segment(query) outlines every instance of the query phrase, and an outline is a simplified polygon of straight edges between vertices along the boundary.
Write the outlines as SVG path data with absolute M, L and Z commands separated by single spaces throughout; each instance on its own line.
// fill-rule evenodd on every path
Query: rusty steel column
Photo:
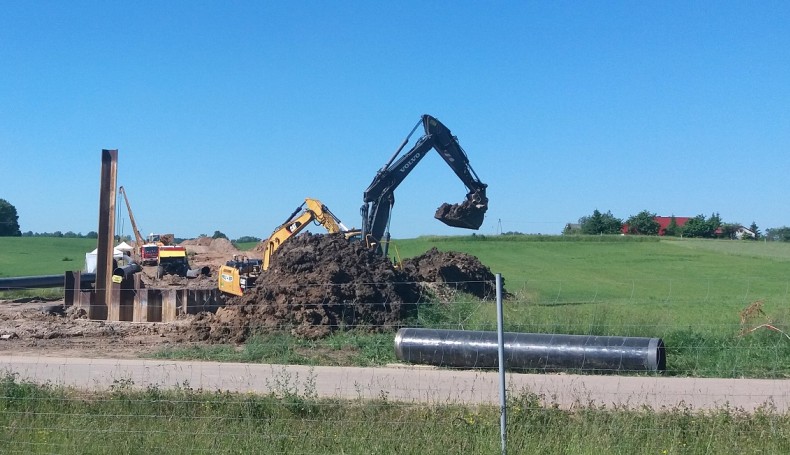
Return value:
M 89 319 L 105 319 L 101 315 L 107 315 L 107 309 L 111 302 L 113 248 L 115 227 L 115 211 L 118 150 L 110 150 L 102 149 L 101 166 L 98 242 L 96 280 L 95 288 L 96 292 L 96 302 L 90 306 Z

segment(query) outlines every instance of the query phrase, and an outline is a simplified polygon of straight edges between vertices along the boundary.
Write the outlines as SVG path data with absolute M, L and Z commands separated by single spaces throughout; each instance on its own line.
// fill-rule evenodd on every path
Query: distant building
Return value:
M 658 235 L 662 236 L 666 235 L 666 228 L 670 225 L 672 217 L 657 216 L 653 219 L 659 223 L 659 231 Z M 682 228 L 691 217 L 674 217 L 676 224 L 678 228 Z
M 659 225 L 658 235 L 662 236 L 666 235 L 666 228 L 671 224 L 672 217 L 660 216 L 656 216 L 653 218 Z M 674 217 L 677 227 L 680 228 L 684 226 L 692 217 Z M 629 224 L 624 224 L 622 228 L 622 234 L 629 234 Z
M 741 240 L 745 238 L 752 238 L 752 239 L 756 238 L 756 233 L 749 229 L 743 226 L 740 226 L 735 230 L 734 235 L 736 239 Z

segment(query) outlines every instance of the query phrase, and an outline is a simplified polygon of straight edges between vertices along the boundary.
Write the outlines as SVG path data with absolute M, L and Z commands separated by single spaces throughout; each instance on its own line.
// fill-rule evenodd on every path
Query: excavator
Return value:
M 435 218 L 450 226 L 469 229 L 479 229 L 483 222 L 488 206 L 486 191 L 487 185 L 482 183 L 470 164 L 467 155 L 449 129 L 437 119 L 426 114 L 417 123 L 385 165 L 379 170 L 363 196 L 363 205 L 360 211 L 363 219 L 361 230 L 349 230 L 318 200 L 307 198 L 267 240 L 262 261 L 235 257 L 219 269 L 219 290 L 241 297 L 245 288 L 252 286 L 261 270 L 267 270 L 274 252 L 287 240 L 300 232 L 312 221 L 321 225 L 330 233 L 343 232 L 349 241 L 364 240 L 369 248 L 374 248 L 377 253 L 387 257 L 390 238 L 389 227 L 390 217 L 394 203 L 394 191 L 431 149 L 435 149 L 466 186 L 468 190 L 465 201 L 458 204 L 442 204 L 435 213 Z M 425 132 L 403 156 L 397 158 L 421 124 Z
M 352 240 L 359 238 L 360 231 L 347 229 L 340 220 L 322 203 L 318 199 L 306 198 L 304 203 L 297 207 L 284 223 L 277 227 L 266 241 L 262 259 L 252 259 L 242 256 L 236 256 L 220 268 L 218 280 L 218 287 L 220 291 L 237 296 L 241 296 L 246 288 L 252 287 L 260 273 L 268 269 L 273 255 L 285 242 L 302 231 L 311 223 L 322 226 L 330 233 L 344 233 L 347 239 Z
M 465 185 L 468 190 L 465 201 L 458 204 L 442 204 L 435 213 L 435 218 L 450 226 L 477 230 L 482 225 L 488 206 L 486 191 L 487 185 L 482 183 L 470 165 L 467 155 L 449 129 L 437 119 L 427 114 L 420 119 L 389 160 L 377 173 L 369 187 L 365 190 L 361 209 L 362 221 L 361 235 L 369 247 L 386 257 L 390 238 L 389 228 L 391 212 L 394 205 L 394 191 L 431 149 L 435 149 Z M 421 124 L 425 133 L 418 139 L 413 147 L 399 158 L 398 156 Z

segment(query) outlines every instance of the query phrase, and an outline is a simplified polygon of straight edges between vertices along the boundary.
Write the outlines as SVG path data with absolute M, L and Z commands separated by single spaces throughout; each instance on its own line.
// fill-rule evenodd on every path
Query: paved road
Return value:
M 315 367 L 283 365 L 154 360 L 123 360 L 0 355 L 0 371 L 17 373 L 20 379 L 92 390 L 105 390 L 117 383 L 124 383 L 143 388 L 150 386 L 164 388 L 184 386 L 212 391 L 267 393 L 297 387 L 299 393 L 314 392 L 319 396 L 351 399 L 385 397 L 389 400 L 435 403 L 478 403 L 499 404 L 497 372 L 443 370 L 426 367 Z M 767 402 L 772 402 L 778 411 L 790 410 L 790 380 L 669 378 L 655 377 L 592 376 L 557 374 L 515 374 L 508 374 L 508 391 L 530 390 L 565 408 L 578 404 L 646 406 L 657 408 L 683 405 L 698 409 L 709 409 L 726 405 L 751 411 Z

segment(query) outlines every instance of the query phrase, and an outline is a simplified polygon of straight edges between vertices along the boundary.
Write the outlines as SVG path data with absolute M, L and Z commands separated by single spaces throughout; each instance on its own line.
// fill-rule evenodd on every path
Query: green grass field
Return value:
M 81 270 L 85 267 L 85 254 L 91 251 L 97 247 L 97 239 L 75 238 L 23 237 L 0 237 L 0 277 L 14 277 L 61 274 L 66 271 Z
M 789 316 L 790 244 L 723 241 L 672 240 L 626 237 L 474 237 L 402 239 L 393 243 L 402 257 L 415 256 L 432 247 L 475 254 L 496 273 L 502 273 L 511 296 L 505 300 L 507 330 L 662 337 L 667 345 L 668 376 L 790 378 L 790 339 L 780 333 L 763 329 L 742 335 L 743 330 L 768 322 L 787 333 Z M 499 408 L 392 403 L 384 396 L 375 401 L 319 399 L 307 385 L 301 391 L 284 380 L 265 395 L 245 395 L 191 389 L 187 383 L 174 390 L 138 390 L 122 380 L 111 391 L 90 393 L 20 382 L 10 375 L 0 379 L 0 438 L 7 453 L 206 453 L 406 453 L 410 454 L 491 453 L 499 452 Z M 653 410 L 606 409 L 581 403 L 570 412 L 551 406 L 551 397 L 512 393 L 507 407 L 509 453 L 638 454 L 733 453 L 790 453 L 790 415 L 767 407 L 753 414 L 723 406 L 716 411 L 700 412 L 684 408 Z M 394 361 L 391 333 L 342 332 L 320 340 L 300 340 L 284 332 L 253 337 L 243 348 L 222 345 L 170 349 L 154 354 L 158 357 L 332 365 L 380 365 Z M 0 275 L 60 273 L 94 247 L 72 239 L 0 239 Z M 494 303 L 459 294 L 453 301 L 422 304 L 416 324 L 432 327 L 494 329 Z M 763 311 L 741 325 L 740 311 L 758 301 Z
M 465 236 L 461 237 L 426 237 L 394 241 L 390 251 L 402 257 L 413 257 L 433 247 L 474 254 L 495 273 L 502 273 L 509 296 L 505 303 L 506 331 L 652 337 L 661 337 L 667 345 L 669 374 L 730 377 L 790 377 L 790 337 L 763 327 L 751 333 L 743 333 L 765 323 L 790 334 L 790 243 L 683 239 L 660 239 L 653 237 Z M 388 342 L 379 335 L 340 332 L 326 339 L 313 341 L 298 340 L 287 334 L 266 334 L 255 338 L 241 350 L 232 347 L 172 348 L 154 355 L 169 358 L 199 358 L 240 361 L 321 364 L 375 365 L 395 361 Z M 90 239 L 0 238 L 0 276 L 50 274 L 83 267 L 84 253 L 96 247 Z M 484 330 L 495 329 L 495 305 L 461 294 L 451 302 L 421 304 L 417 324 L 430 327 Z M 742 324 L 741 312 L 752 303 L 761 309 Z
M 398 242 L 399 250 L 405 257 L 412 256 L 432 246 L 445 250 L 463 251 L 476 256 L 495 273 L 501 273 L 505 280 L 505 288 L 512 294 L 509 323 L 513 330 L 528 326 L 532 331 L 540 325 L 563 326 L 563 330 L 579 333 L 607 331 L 601 324 L 609 324 L 614 331 L 650 330 L 654 328 L 710 327 L 720 332 L 725 326 L 738 327 L 740 310 L 760 299 L 764 313 L 786 321 L 788 314 L 790 271 L 790 244 L 724 241 L 664 240 L 624 237 L 604 238 L 598 241 L 544 240 L 538 237 L 488 238 L 473 240 L 466 238 L 418 239 Z M 485 314 L 478 322 L 490 320 Z

